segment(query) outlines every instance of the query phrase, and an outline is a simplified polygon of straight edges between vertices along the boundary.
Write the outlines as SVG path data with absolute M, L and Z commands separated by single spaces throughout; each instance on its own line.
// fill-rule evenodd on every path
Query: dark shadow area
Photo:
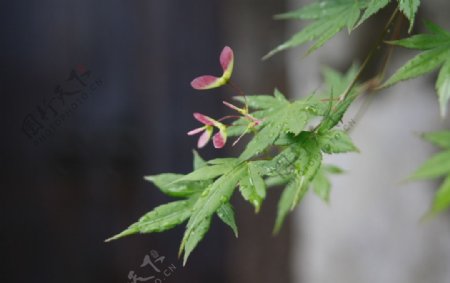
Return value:
M 275 199 L 268 206 L 272 212 L 254 216 L 249 207 L 238 199 L 238 223 L 245 227 L 260 227 L 256 229 L 242 229 L 243 241 L 232 239 L 232 232 L 216 219 L 207 235 L 184 268 L 176 256 L 185 225 L 160 234 L 134 236 L 107 244 L 103 243 L 104 239 L 122 230 L 152 208 L 169 200 L 152 185 L 143 180 L 144 175 L 166 172 L 186 173 L 192 168 L 192 151 L 197 139 L 186 136 L 187 131 L 198 126 L 191 113 L 199 111 L 211 116 L 219 116 L 225 111 L 221 101 L 231 94 L 227 89 L 198 93 L 188 83 L 199 74 L 220 72 L 218 56 L 224 45 L 234 43 L 235 52 L 243 58 L 249 54 L 255 65 L 264 66 L 258 59 L 273 45 L 271 41 L 257 48 L 242 46 L 226 24 L 239 7 L 213 0 L 187 1 L 63 1 L 45 0 L 34 3 L 15 1 L 2 3 L 0 10 L 1 39 L 0 87 L 3 125 L 1 182 L 4 195 L 2 199 L 3 217 L 2 239 L 4 259 L 2 282 L 133 282 L 127 278 L 132 271 L 143 279 L 153 275 L 167 282 L 260 282 L 261 278 L 248 276 L 267 268 L 275 258 L 258 254 L 261 262 L 255 264 L 251 255 L 262 247 L 241 248 L 247 242 L 263 233 L 265 242 L 276 243 L 277 263 L 288 263 L 288 227 L 278 241 L 270 235 L 274 217 Z M 257 91 L 271 91 L 273 80 L 283 77 L 281 60 L 274 63 L 276 75 Z M 272 14 L 279 11 L 268 5 L 261 12 L 253 8 L 251 12 L 270 24 Z M 209 146 L 200 153 L 206 158 L 222 156 L 231 150 L 216 151 Z M 147 254 L 154 260 L 159 259 L 159 272 L 150 266 L 140 267 Z M 280 269 L 272 268 L 273 279 L 263 282 L 278 282 L 279 273 L 287 277 L 287 265 Z M 242 83 L 247 84 L 244 67 L 236 67 Z M 258 29 L 258 22 L 245 22 L 242 13 L 240 22 Z M 253 79 L 261 79 L 268 71 L 254 75 Z M 279 25 L 272 32 L 279 32 L 283 26 Z

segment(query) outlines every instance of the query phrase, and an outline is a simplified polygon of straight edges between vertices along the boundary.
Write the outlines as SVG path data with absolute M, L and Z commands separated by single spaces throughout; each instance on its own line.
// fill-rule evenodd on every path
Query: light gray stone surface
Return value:
M 450 120 L 441 120 L 433 86 L 436 75 L 432 75 L 402 83 L 376 95 L 362 118 L 350 134 L 362 153 L 330 156 L 326 161 L 341 166 L 347 170 L 346 174 L 334 178 L 330 204 L 326 205 L 313 194 L 308 195 L 295 213 L 296 220 L 295 235 L 296 242 L 292 269 L 295 271 L 294 282 L 309 283 L 341 282 L 350 283 L 377 282 L 390 283 L 439 283 L 450 282 L 450 227 L 449 214 L 444 214 L 431 221 L 421 223 L 420 219 L 429 207 L 438 182 L 401 182 L 437 149 L 420 139 L 419 133 L 450 127 Z M 348 34 L 342 33 L 313 56 L 301 60 L 304 49 L 288 50 L 288 59 L 291 91 L 299 95 L 305 95 L 321 86 L 319 76 L 321 65 L 329 64 L 337 66 L 351 62 L 353 51 L 350 47 L 355 40 L 348 41 Z M 448 20 L 443 10 L 448 10 L 449 4 L 444 1 L 435 2 L 448 7 L 436 10 L 426 5 L 423 10 L 436 21 L 448 27 Z M 399 52 L 391 68 L 396 68 L 412 55 Z M 349 122 L 355 114 L 356 105 L 345 118 L 344 124 Z M 300 2 L 310 1 L 291 1 L 293 7 L 298 7 Z

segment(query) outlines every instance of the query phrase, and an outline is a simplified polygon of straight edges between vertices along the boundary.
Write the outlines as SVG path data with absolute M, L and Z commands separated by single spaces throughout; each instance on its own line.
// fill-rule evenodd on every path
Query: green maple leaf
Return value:
M 336 166 L 330 165 L 322 165 L 311 183 L 311 187 L 313 188 L 314 193 L 326 203 L 330 202 L 329 201 L 329 197 L 331 190 L 331 183 L 328 176 L 331 174 L 339 174 L 343 172 L 343 170 Z
M 410 23 L 409 32 L 411 31 L 415 20 L 415 16 L 417 12 L 420 5 L 420 0 L 398 0 L 399 9 L 408 19 Z M 365 21 L 370 17 L 388 5 L 392 1 L 388 0 L 370 0 L 368 3 L 363 15 L 362 15 L 360 20 L 356 26 L 358 26 Z
M 285 219 L 289 212 L 293 210 L 302 199 L 306 193 L 308 188 L 307 184 L 305 182 L 305 176 L 300 176 L 293 179 L 284 189 L 278 204 L 277 216 L 273 232 L 275 234 L 280 231 Z
M 360 17 L 361 9 L 367 6 L 366 1 L 346 0 L 322 0 L 303 7 L 298 10 L 275 16 L 276 19 L 291 19 L 312 20 L 312 23 L 293 36 L 289 40 L 275 48 L 262 58 L 266 59 L 281 51 L 312 41 L 313 43 L 306 53 L 309 54 L 321 47 L 325 43 L 345 27 L 350 31 L 355 27 Z
M 107 242 L 138 233 L 150 233 L 166 231 L 187 220 L 190 216 L 194 202 L 192 199 L 186 200 L 173 202 L 159 206 L 143 216 L 135 223 L 131 225 L 124 231 L 106 240 Z
M 342 102 L 333 98 L 338 97 L 344 92 L 355 77 L 357 72 L 357 66 L 354 65 L 344 74 L 339 73 L 326 67 L 323 71 L 323 75 L 325 79 L 326 87 L 325 93 L 322 95 L 329 98 L 330 100 L 327 107 L 326 113 L 317 130 L 318 134 L 325 134 L 338 124 L 342 119 L 348 108 L 356 98 L 359 93 L 359 85 L 354 86 L 345 99 Z
M 274 16 L 276 19 L 291 20 L 310 20 L 313 22 L 302 29 L 288 40 L 271 51 L 262 58 L 266 59 L 281 51 L 301 45 L 310 42 L 314 42 L 307 51 L 306 56 L 319 48 L 344 28 L 347 27 L 349 33 L 379 11 L 387 6 L 391 0 L 319 0 L 296 10 Z M 411 31 L 415 20 L 415 16 L 420 5 L 420 0 L 398 0 L 399 9 L 408 19 L 410 23 L 409 31 Z
M 247 100 L 250 107 L 259 111 L 254 112 L 254 116 L 262 120 L 262 124 L 259 128 L 259 130 L 253 138 L 247 145 L 244 151 L 239 158 L 245 160 L 261 153 L 270 146 L 273 145 L 280 136 L 290 133 L 294 135 L 300 134 L 305 128 L 311 118 L 320 114 L 319 108 L 316 101 L 307 99 L 290 102 L 285 99 L 279 91 L 275 90 L 275 96 L 249 96 Z M 237 99 L 243 101 L 241 97 Z
M 405 65 L 395 72 L 389 80 L 383 84 L 383 88 L 392 85 L 400 81 L 410 79 L 424 74 L 440 68 L 440 70 L 436 84 L 436 89 L 438 94 L 440 106 L 440 111 L 442 116 L 446 116 L 447 106 L 450 96 L 450 33 L 431 22 L 427 22 L 426 26 L 431 33 L 415 35 L 408 38 L 390 42 L 392 44 L 408 48 L 422 50 L 423 52 L 408 61 Z
M 188 174 L 183 176 L 172 183 L 173 184 L 192 181 L 199 181 L 210 180 L 220 176 L 228 172 L 237 165 L 240 161 L 235 158 L 227 158 L 226 160 L 222 159 L 214 160 L 209 161 L 208 163 L 213 165 L 203 166 Z
M 364 22 L 369 18 L 385 7 L 390 3 L 390 0 L 370 0 L 364 12 L 355 28 L 357 27 Z
M 186 175 L 171 173 L 161 173 L 163 174 L 149 176 L 145 176 L 144 179 L 151 182 L 160 189 L 160 191 L 169 196 L 176 197 L 189 197 L 193 195 L 202 191 L 207 185 L 205 182 L 200 181 L 196 182 L 188 181 L 179 181 Z
M 418 8 L 420 4 L 420 0 L 398 0 L 399 4 L 399 8 L 402 12 L 408 19 L 410 23 L 409 32 L 411 32 L 415 20 L 415 16 L 417 12 Z
M 289 212 L 293 210 L 301 201 L 308 190 L 309 184 L 315 177 L 321 165 L 322 157 L 319 146 L 313 135 L 304 135 L 303 141 L 291 146 L 297 148 L 293 150 L 298 154 L 292 164 L 293 166 L 293 177 L 283 191 L 278 205 L 277 216 L 274 228 L 274 233 L 278 233 L 281 228 L 284 221 Z
M 208 231 L 211 224 L 212 217 L 213 216 L 209 215 L 204 218 L 199 220 L 196 224 L 196 225 L 190 228 L 189 231 L 190 232 L 189 237 L 187 237 L 183 238 L 182 247 L 181 245 L 180 251 L 180 255 L 183 249 L 184 250 L 184 254 L 183 265 L 185 265 L 189 256 L 199 243 L 204 237 L 207 232 Z
M 194 248 L 203 237 L 209 227 L 210 219 L 215 212 L 224 204 L 228 202 L 237 184 L 244 173 L 246 168 L 245 163 L 243 163 L 234 166 L 226 172 L 211 184 L 200 196 L 191 210 L 192 214 L 188 222 L 187 226 L 180 248 L 180 255 L 184 250 L 184 264 L 186 263 L 187 259 Z
M 262 177 L 260 170 L 256 164 L 256 162 L 247 162 L 247 171 L 243 174 L 239 183 L 239 189 L 244 199 L 246 200 L 255 207 L 255 212 L 259 212 L 262 203 L 266 195 L 266 185 Z
M 234 210 L 231 204 L 229 203 L 225 203 L 219 207 L 217 211 L 217 214 L 222 221 L 226 224 L 232 229 L 235 236 L 238 237 L 238 229 L 236 224 Z
M 238 96 L 234 97 L 234 99 L 242 103 L 247 102 L 249 107 L 256 110 L 271 110 L 277 109 L 284 106 L 288 104 L 289 102 L 279 90 L 275 88 L 274 95 L 252 95 L 245 98 Z
M 350 98 L 338 103 L 326 103 L 314 95 L 291 103 L 276 89 L 273 95 L 258 95 L 249 97 L 245 100 L 241 97 L 236 99 L 244 103 L 247 102 L 252 116 L 263 121 L 252 130 L 256 133 L 239 158 L 218 158 L 206 161 L 194 150 L 193 171 L 188 174 L 166 173 L 144 177 L 167 195 L 184 199 L 156 207 L 122 232 L 107 240 L 112 240 L 138 233 L 161 232 L 187 221 L 187 225 L 180 247 L 180 254 L 184 252 L 184 265 L 192 252 L 198 245 L 209 229 L 213 216 L 216 215 L 238 235 L 238 231 L 233 208 L 229 201 L 238 186 L 243 197 L 253 205 L 258 213 L 266 194 L 267 187 L 278 185 L 286 185 L 279 202 L 277 217 L 274 230 L 276 233 L 280 229 L 287 214 L 297 206 L 311 185 L 316 193 L 324 199 L 328 199 L 330 185 L 326 176 L 329 172 L 321 168 L 322 152 L 335 153 L 356 150 L 348 136 L 343 132 L 332 129 L 346 111 Z M 341 91 L 353 76 L 353 71 L 343 76 L 328 69 L 326 76 L 327 92 Z M 323 117 L 317 130 L 305 129 L 313 117 Z M 260 160 L 252 159 L 273 145 L 277 145 Z M 233 126 L 244 126 L 248 121 L 238 120 Z
M 336 153 L 359 152 L 358 148 L 354 145 L 350 138 L 345 132 L 338 130 L 331 130 L 323 134 L 318 137 L 318 141 L 320 145 L 322 151 L 329 154 Z

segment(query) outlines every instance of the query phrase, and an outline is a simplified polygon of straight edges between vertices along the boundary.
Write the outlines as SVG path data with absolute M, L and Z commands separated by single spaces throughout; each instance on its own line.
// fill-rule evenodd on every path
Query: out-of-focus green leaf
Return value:
M 428 20 L 425 20 L 424 23 L 428 31 L 429 30 L 431 33 L 445 35 L 447 36 L 450 36 L 450 32 L 448 31 Z
M 431 210 L 431 214 L 436 214 L 442 212 L 450 207 L 450 175 L 448 175 L 436 193 L 435 196 Z
M 319 197 L 325 202 L 328 203 L 329 201 L 329 197 L 331 190 L 331 183 L 329 180 L 328 175 L 331 174 L 339 174 L 343 172 L 342 169 L 336 166 L 332 165 L 323 165 L 319 170 L 311 183 L 311 187 L 312 187 L 315 194 Z
M 432 34 L 421 34 L 412 36 L 408 38 L 389 43 L 409 48 L 423 50 L 423 52 L 414 57 L 392 75 L 382 86 L 387 87 L 400 81 L 410 79 L 432 71 L 441 67 L 436 84 L 436 89 L 439 97 L 440 109 L 442 117 L 446 115 L 447 107 L 450 97 L 450 33 L 435 25 L 428 21 L 427 26 Z
M 447 112 L 447 106 L 450 99 L 450 58 L 448 58 L 443 65 L 439 73 L 438 78 L 436 82 L 436 88 L 439 98 L 439 100 L 441 116 L 446 116 Z M 450 52 L 448 54 L 450 57 Z
M 410 37 L 394 41 L 386 41 L 388 43 L 412 49 L 425 50 L 441 47 L 444 41 L 449 41 L 449 37 L 441 34 L 418 34 Z
M 280 91 L 276 88 L 274 90 L 274 96 L 278 101 L 283 102 L 288 102 L 288 101 L 282 92 Z
M 415 57 L 409 61 L 394 74 L 383 86 L 388 86 L 400 81 L 416 77 L 422 75 L 431 71 L 442 65 L 444 61 L 450 56 L 450 52 L 449 48 L 450 44 L 446 44 L 449 46 L 442 46 L 425 51 Z
M 326 164 L 322 166 L 322 168 L 325 172 L 333 174 L 340 174 L 344 173 L 344 170 L 341 168 L 337 166 L 329 164 Z
M 440 147 L 450 149 L 450 131 L 442 131 L 438 132 L 433 132 L 424 134 L 423 137 L 428 141 Z
M 413 179 L 428 179 L 440 177 L 450 173 L 450 150 L 446 150 L 446 151 L 439 153 L 435 155 L 430 159 L 425 162 L 411 177 Z
M 312 182 L 311 181 L 311 185 L 315 194 L 321 198 L 325 203 L 329 203 L 329 197 L 331 190 L 331 184 L 329 180 L 322 170 L 319 170 L 319 171 Z
M 436 192 L 432 207 L 427 214 L 429 216 L 433 216 L 441 212 L 450 207 L 450 131 L 442 131 L 438 132 L 428 133 L 424 135 L 424 138 L 432 143 L 445 149 L 443 152 L 436 154 L 428 160 L 412 175 L 411 179 L 428 179 L 446 176 L 444 181 L 437 192 Z
M 194 158 L 193 165 L 194 170 L 200 169 L 201 168 L 207 166 L 207 164 L 205 160 L 200 156 L 196 150 L 193 150 L 193 154 Z

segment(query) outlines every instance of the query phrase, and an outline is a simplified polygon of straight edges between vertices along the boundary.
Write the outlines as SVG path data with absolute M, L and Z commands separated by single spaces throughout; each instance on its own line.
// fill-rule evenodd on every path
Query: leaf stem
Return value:
M 388 49 L 383 59 L 383 61 L 377 73 L 373 78 L 368 80 L 364 83 L 362 87 L 361 92 L 365 92 L 369 91 L 369 92 L 378 90 L 380 83 L 383 79 L 387 69 L 388 64 L 396 46 L 394 45 L 389 45 Z M 354 127 L 361 119 L 373 100 L 373 96 L 366 97 L 366 99 L 358 110 L 355 116 L 351 119 L 352 123 L 352 126 L 345 130 L 349 134 L 354 128 Z M 403 24 L 403 17 L 398 17 L 394 27 L 394 30 L 390 40 L 394 40 L 398 38 L 400 33 L 401 28 Z
M 245 110 L 248 111 L 248 105 L 247 98 L 245 94 L 240 87 L 236 84 L 235 84 L 230 80 L 229 79 L 228 84 L 234 91 L 238 92 L 238 94 L 244 97 L 245 103 Z
M 387 53 L 381 66 L 381 71 L 378 72 L 378 81 L 380 81 L 383 79 L 386 72 L 387 66 L 389 61 L 396 46 L 394 45 L 389 45 Z M 400 33 L 401 28 L 403 24 L 403 17 L 399 17 L 396 23 L 395 24 L 393 33 L 390 40 L 394 40 L 398 38 Z
M 339 98 L 339 102 L 342 102 L 348 96 L 355 85 L 360 78 L 363 72 L 375 54 L 378 49 L 379 45 L 382 43 L 384 38 L 389 31 L 389 28 L 392 23 L 396 17 L 398 13 L 399 9 L 398 5 L 397 7 L 392 14 L 384 28 L 378 39 L 376 43 L 371 49 L 366 57 L 359 70 L 355 77 L 346 89 L 340 96 Z

